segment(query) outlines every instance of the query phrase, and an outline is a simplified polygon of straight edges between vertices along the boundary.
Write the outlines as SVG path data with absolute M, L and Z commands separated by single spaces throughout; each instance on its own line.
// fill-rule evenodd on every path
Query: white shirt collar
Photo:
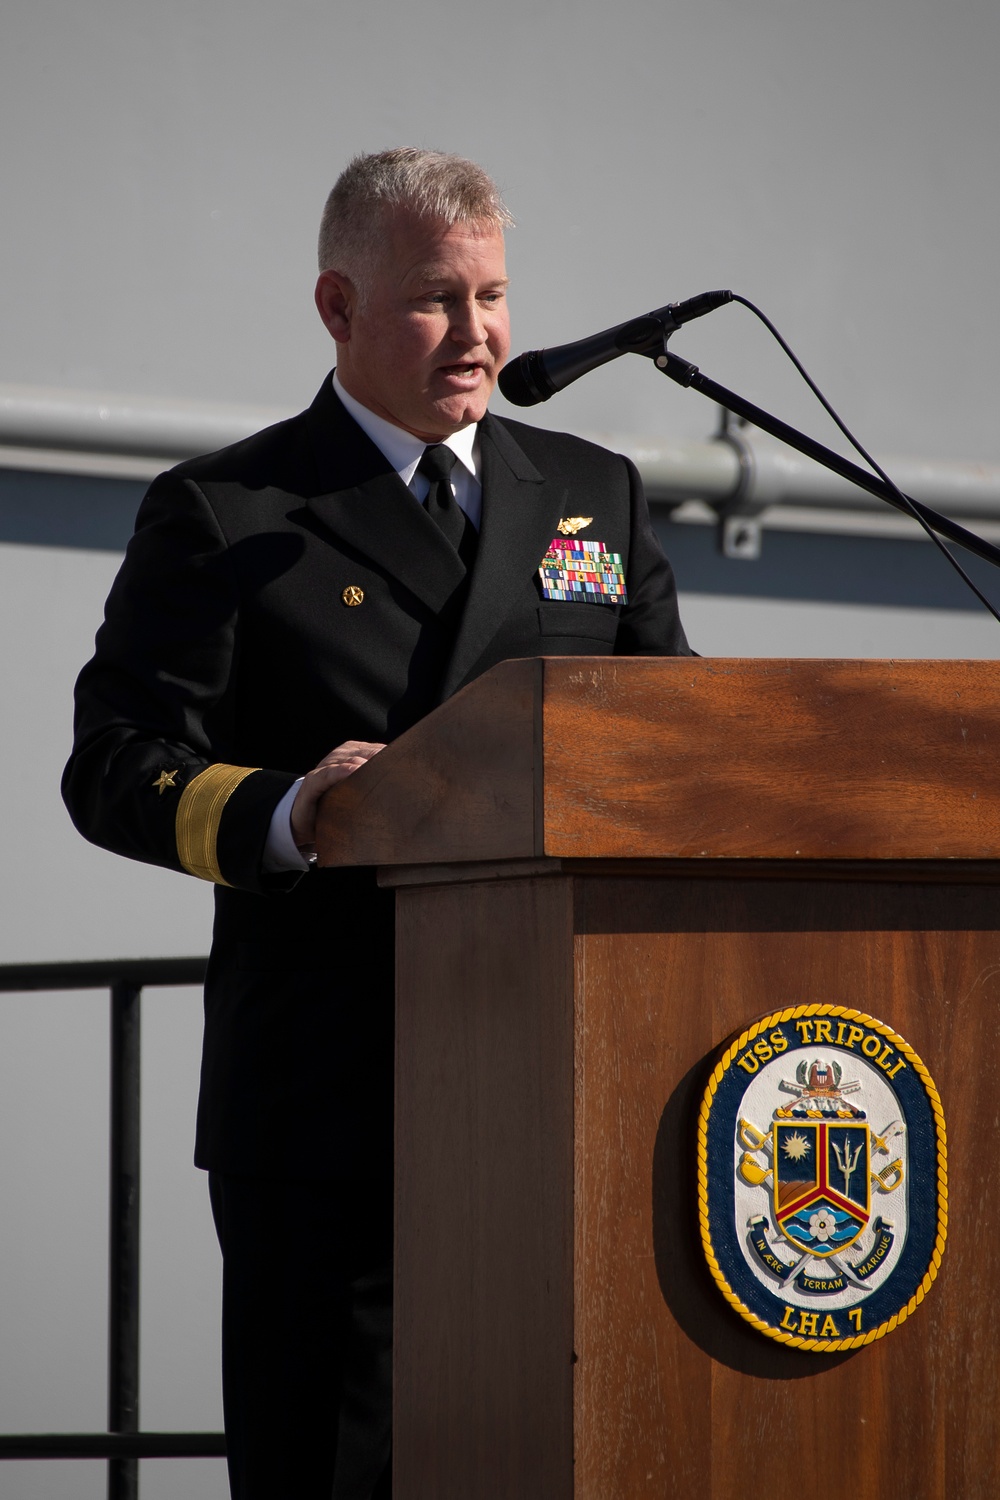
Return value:
M 407 485 L 409 486 L 427 444 L 409 432 L 371 411 L 345 390 L 335 370 L 332 377 L 334 389 L 345 408 L 381 452 Z M 477 424 L 473 423 L 442 440 L 454 453 L 472 478 L 477 478 L 478 464 Z

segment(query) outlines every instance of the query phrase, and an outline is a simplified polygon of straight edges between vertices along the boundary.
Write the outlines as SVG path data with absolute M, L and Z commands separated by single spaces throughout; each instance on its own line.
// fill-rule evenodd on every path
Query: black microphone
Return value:
M 549 349 L 528 351 L 506 365 L 500 373 L 498 383 L 503 396 L 514 405 L 525 407 L 540 403 L 593 369 L 626 353 L 648 353 L 661 348 L 664 337 L 688 321 L 704 315 L 733 300 L 733 293 L 727 289 L 703 293 L 681 302 L 667 305 L 645 315 L 576 342 Z

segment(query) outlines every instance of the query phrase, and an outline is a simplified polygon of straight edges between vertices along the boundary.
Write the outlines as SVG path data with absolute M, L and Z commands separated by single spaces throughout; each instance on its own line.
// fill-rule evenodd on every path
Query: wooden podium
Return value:
M 997 1285 L 1000 1266 L 1000 936 L 1000 684 L 994 663 L 568 658 L 506 662 L 457 695 L 323 800 L 321 863 L 377 865 L 397 894 L 397 1083 L 396 1500 L 623 1500 L 808 1493 L 966 1500 L 1000 1494 Z M 854 1005 L 899 1031 L 924 1059 L 942 1096 L 948 1129 L 951 1217 L 943 1267 L 924 1304 L 893 1333 L 851 1354 L 806 1354 L 766 1339 L 731 1311 L 708 1273 L 697 1230 L 695 1140 L 698 1105 L 719 1044 L 763 1013 L 807 1000 Z

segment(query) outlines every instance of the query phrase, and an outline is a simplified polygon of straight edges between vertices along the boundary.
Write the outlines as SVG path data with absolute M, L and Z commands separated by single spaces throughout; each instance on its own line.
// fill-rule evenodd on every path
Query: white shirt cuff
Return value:
M 276 806 L 272 815 L 263 853 L 262 868 L 264 873 L 273 874 L 294 871 L 304 871 L 310 869 L 310 860 L 296 847 L 291 830 L 291 811 L 293 803 L 304 778 L 299 778 L 288 790 Z

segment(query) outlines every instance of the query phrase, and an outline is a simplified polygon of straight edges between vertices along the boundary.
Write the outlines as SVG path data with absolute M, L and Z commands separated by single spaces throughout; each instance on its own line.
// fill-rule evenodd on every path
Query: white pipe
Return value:
M 43 466 L 45 453 L 62 455 L 52 466 L 72 470 L 72 455 L 80 455 L 80 470 L 100 471 L 94 455 L 106 455 L 107 473 L 120 472 L 123 459 L 148 461 L 147 472 L 156 472 L 159 460 L 173 461 L 223 447 L 293 413 L 288 410 L 0 384 L 0 467 Z M 652 499 L 677 505 L 691 499 L 719 505 L 735 494 L 742 474 L 739 455 L 727 442 L 672 440 L 606 432 L 586 435 L 634 458 Z M 749 454 L 750 474 L 743 505 L 752 512 L 777 505 L 886 513 L 885 503 L 753 429 L 739 428 L 736 435 Z M 900 488 L 918 500 L 957 516 L 1000 519 L 1000 464 L 888 458 L 882 465 Z
M 857 510 L 883 510 L 886 503 L 790 449 L 755 435 L 750 443 L 754 467 L 753 496 L 757 504 L 791 504 Z M 896 486 L 912 498 L 952 514 L 971 516 L 996 516 L 1000 511 L 1000 464 L 948 462 L 899 457 L 878 461 Z M 854 457 L 860 468 L 868 468 L 862 459 Z
M 779 504 L 808 508 L 892 513 L 885 502 L 766 435 L 749 428 L 739 428 L 736 436 L 748 456 L 750 470 L 742 505 L 750 514 Z M 630 435 L 601 434 L 597 440 L 630 456 L 639 468 L 648 492 L 653 499 L 679 504 L 691 498 L 718 504 L 735 495 L 741 479 L 741 460 L 735 448 L 724 441 L 694 442 L 650 441 Z M 950 515 L 1000 519 L 1000 463 L 958 462 L 892 457 L 878 460 L 888 475 L 904 493 Z M 856 456 L 853 461 L 864 469 L 864 461 Z
M 211 451 L 241 439 L 289 415 L 291 411 L 218 404 L 0 384 L 0 444 L 24 448 L 110 454 L 184 458 Z

